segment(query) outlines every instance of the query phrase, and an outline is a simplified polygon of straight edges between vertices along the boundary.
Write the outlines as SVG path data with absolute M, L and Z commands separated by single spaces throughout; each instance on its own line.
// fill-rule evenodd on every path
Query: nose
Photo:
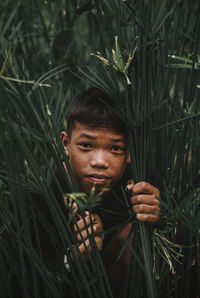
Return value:
M 108 159 L 104 151 L 98 150 L 99 151 L 95 151 L 91 158 L 90 162 L 90 166 L 94 168 L 99 168 L 106 169 L 110 166 L 109 165 Z

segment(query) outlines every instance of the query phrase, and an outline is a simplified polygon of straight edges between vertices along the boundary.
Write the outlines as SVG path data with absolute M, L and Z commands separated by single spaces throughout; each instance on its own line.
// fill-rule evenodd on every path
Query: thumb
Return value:
M 127 185 L 126 186 L 129 191 L 131 191 L 134 185 L 134 183 L 133 179 L 130 179 L 127 181 Z
M 76 221 L 80 220 L 81 218 L 80 214 L 78 212 L 78 207 L 76 203 L 74 202 L 73 201 L 71 208 L 71 214 L 70 215 L 74 217 Z
M 76 203 L 74 202 L 73 201 L 71 208 L 72 211 L 76 212 L 78 209 L 78 207 Z

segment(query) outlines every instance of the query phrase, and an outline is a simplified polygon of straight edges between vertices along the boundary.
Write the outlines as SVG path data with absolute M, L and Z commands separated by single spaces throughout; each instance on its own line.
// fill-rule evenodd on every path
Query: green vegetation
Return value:
M 70 285 L 72 292 L 71 297 L 83 297 L 83 290 L 87 297 L 113 297 L 100 255 L 91 238 L 92 246 L 95 252 L 91 257 L 91 268 L 89 268 L 80 254 L 81 263 L 75 255 L 71 279 L 65 271 L 58 272 L 47 265 L 42 257 L 39 236 L 33 239 L 32 232 L 38 235 L 38 219 L 48 235 L 54 250 L 58 252 L 66 251 L 74 238 L 69 223 L 61 211 L 49 182 L 55 177 L 54 170 L 56 165 L 67 179 L 62 162 L 66 158 L 59 137 L 60 130 L 66 125 L 66 117 L 72 98 L 80 91 L 91 85 L 99 87 L 113 97 L 118 102 L 123 103 L 122 116 L 127 124 L 131 154 L 133 176 L 135 181 L 148 180 L 151 175 L 151 168 L 156 169 L 162 179 L 162 219 L 159 227 L 147 227 L 132 218 L 135 237 L 131 247 L 132 259 L 124 297 L 172 298 L 191 298 L 190 288 L 194 278 L 200 281 L 200 149 L 200 60 L 200 1 L 177 0 L 173 1 L 139 0 L 132 1 L 126 0 L 65 0 L 61 1 L 25 0 L 18 1 L 6 0 L 0 3 L 0 84 L 1 88 L 0 111 L 0 129 L 1 133 L 0 150 L 0 297 L 16 297 L 16 291 L 12 286 L 18 284 L 22 297 L 64 297 L 64 285 Z M 41 194 L 46 202 L 52 217 L 52 225 L 58 235 L 55 239 L 42 215 L 42 210 L 34 210 L 30 193 Z M 72 175 L 72 193 L 77 189 Z M 91 195 L 90 202 L 92 207 L 96 196 Z M 55 245 L 61 242 L 61 248 Z

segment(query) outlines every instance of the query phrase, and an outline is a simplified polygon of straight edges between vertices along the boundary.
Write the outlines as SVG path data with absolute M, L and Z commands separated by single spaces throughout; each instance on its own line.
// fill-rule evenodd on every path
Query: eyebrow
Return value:
M 93 140 L 96 140 L 97 138 L 97 137 L 86 134 L 85 135 L 84 133 L 80 135 L 79 138 L 85 138 Z M 122 136 L 121 138 L 111 139 L 111 142 L 115 143 L 124 142 L 125 142 L 125 140 Z
M 121 142 L 125 142 L 124 138 L 120 138 L 118 139 L 112 139 L 111 141 L 115 143 Z
M 81 138 L 86 138 L 95 140 L 96 138 L 96 137 L 86 134 L 82 134 L 78 137 Z

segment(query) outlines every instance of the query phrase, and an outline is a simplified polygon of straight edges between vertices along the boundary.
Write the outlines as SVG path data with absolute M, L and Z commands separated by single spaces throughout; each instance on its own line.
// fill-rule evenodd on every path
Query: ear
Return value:
M 68 134 L 64 131 L 62 131 L 60 135 L 61 140 L 67 156 L 68 156 L 69 153 L 68 149 L 69 143 L 69 139 Z
M 130 164 L 131 163 L 130 152 L 128 150 L 127 159 L 127 164 Z

